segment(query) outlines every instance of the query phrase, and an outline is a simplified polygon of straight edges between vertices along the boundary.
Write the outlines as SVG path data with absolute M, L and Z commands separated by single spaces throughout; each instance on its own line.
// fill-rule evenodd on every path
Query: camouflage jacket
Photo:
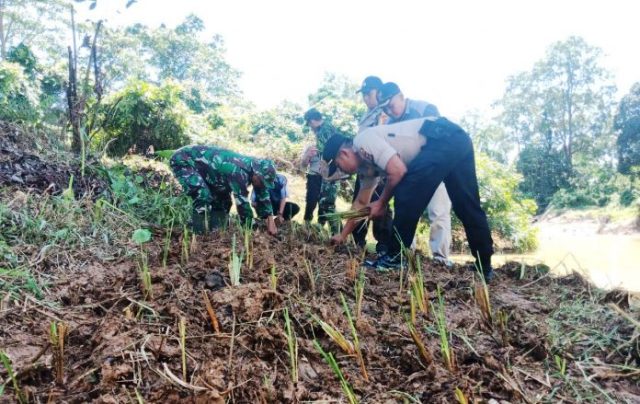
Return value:
M 201 175 L 212 194 L 227 193 L 233 193 L 237 211 L 243 223 L 254 216 L 249 198 L 248 186 L 251 182 L 253 171 L 252 164 L 256 159 L 221 148 L 206 146 L 195 145 L 193 146 L 186 146 L 176 151 L 172 158 L 172 164 L 193 167 Z M 273 215 L 268 189 L 265 187 L 261 189 L 255 189 L 256 197 L 256 211 L 261 218 Z

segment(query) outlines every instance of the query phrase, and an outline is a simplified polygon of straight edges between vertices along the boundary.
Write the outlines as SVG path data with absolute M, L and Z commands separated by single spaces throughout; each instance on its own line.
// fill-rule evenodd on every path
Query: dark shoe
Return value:
M 482 272 L 485 282 L 485 283 L 489 284 L 493 278 L 494 278 L 495 274 L 491 266 L 487 269 L 484 269 Z M 479 275 L 481 273 L 475 265 L 468 266 L 468 270 L 472 271 Z
M 400 253 L 393 257 L 387 254 L 386 254 L 379 257 L 376 263 L 376 270 L 381 272 L 385 272 L 395 270 L 406 269 L 407 263 L 402 261 Z
M 384 243 L 378 242 L 376 245 L 376 253 L 380 256 L 386 255 L 388 251 L 388 249 L 386 245 Z

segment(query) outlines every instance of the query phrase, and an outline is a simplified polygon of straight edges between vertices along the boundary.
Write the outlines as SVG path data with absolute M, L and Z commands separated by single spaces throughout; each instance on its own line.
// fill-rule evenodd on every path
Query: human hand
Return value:
M 277 235 L 277 229 L 274 218 L 273 216 L 269 216 L 267 219 L 267 231 L 269 234 L 274 236 Z
M 330 240 L 330 243 L 333 245 L 340 245 L 344 244 L 346 240 L 345 239 L 341 234 L 337 234 L 333 236 L 332 236 Z
M 386 204 L 384 204 L 379 200 L 372 202 L 367 206 L 371 209 L 370 210 L 369 219 L 373 219 L 381 217 L 385 214 L 386 208 Z

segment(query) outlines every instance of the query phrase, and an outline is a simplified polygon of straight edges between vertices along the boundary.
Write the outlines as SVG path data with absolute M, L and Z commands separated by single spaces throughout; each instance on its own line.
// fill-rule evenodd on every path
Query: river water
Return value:
M 640 233 L 624 234 L 598 234 L 599 225 L 594 222 L 564 223 L 555 223 L 545 222 L 537 225 L 539 232 L 539 247 L 537 251 L 527 254 L 495 254 L 494 259 L 494 266 L 498 266 L 507 261 L 525 262 L 529 264 L 546 264 L 552 269 L 552 273 L 560 275 L 577 270 L 599 287 L 607 289 L 618 287 L 631 291 L 640 292 Z M 455 256 L 454 261 L 468 259 L 469 257 Z

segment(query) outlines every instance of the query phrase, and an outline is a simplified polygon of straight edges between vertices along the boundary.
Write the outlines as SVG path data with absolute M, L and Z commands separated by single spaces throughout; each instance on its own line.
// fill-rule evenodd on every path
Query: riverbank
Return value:
M 640 292 L 640 230 L 634 208 L 616 209 L 598 209 L 549 212 L 537 218 L 535 225 L 538 229 L 539 247 L 535 252 L 524 254 L 496 254 L 495 260 L 497 266 L 509 261 L 524 262 L 530 265 L 544 264 L 550 267 L 553 275 L 563 275 L 576 271 L 599 287 L 607 289 L 621 288 L 629 291 Z M 463 255 L 456 259 L 466 259 Z

